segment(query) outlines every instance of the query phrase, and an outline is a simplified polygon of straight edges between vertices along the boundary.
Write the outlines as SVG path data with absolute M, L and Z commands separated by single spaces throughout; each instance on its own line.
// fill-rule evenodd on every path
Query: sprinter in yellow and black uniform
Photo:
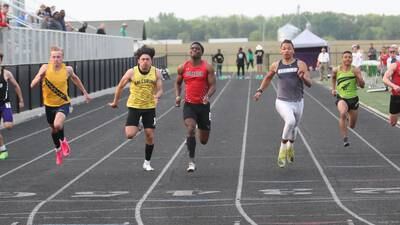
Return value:
M 116 89 L 114 99 L 109 105 L 113 108 L 117 107 L 124 87 L 130 82 L 130 94 L 127 102 L 128 112 L 128 116 L 125 128 L 126 138 L 131 139 L 135 137 L 139 131 L 139 121 L 142 120 L 145 134 L 145 159 L 143 165 L 143 169 L 146 171 L 150 171 L 155 170 L 151 167 L 150 162 L 154 146 L 154 131 L 156 123 L 156 110 L 157 103 L 163 92 L 161 75 L 159 70 L 152 65 L 152 61 L 155 54 L 155 49 L 144 46 L 136 51 L 135 56 L 138 61 L 138 65 L 126 71 L 125 75 L 121 79 Z
M 86 100 L 88 103 L 91 99 L 78 76 L 74 72 L 73 68 L 70 66 L 66 66 L 63 62 L 63 50 L 58 47 L 51 47 L 50 52 L 50 59 L 48 64 L 43 64 L 39 70 L 39 71 L 31 83 L 31 88 L 35 87 L 40 82 L 42 82 L 42 95 L 46 113 L 47 121 L 51 129 L 51 133 L 54 144 L 56 148 L 56 162 L 58 165 L 62 164 L 62 156 L 69 156 L 69 146 L 64 136 L 64 122 L 70 111 L 70 98 L 68 95 L 68 79 L 71 78 L 72 82 L 80 89 Z

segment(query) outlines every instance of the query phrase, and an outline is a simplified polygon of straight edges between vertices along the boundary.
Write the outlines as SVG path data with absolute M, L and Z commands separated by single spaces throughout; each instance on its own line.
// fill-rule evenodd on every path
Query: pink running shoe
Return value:
M 61 164 L 62 166 L 63 160 L 63 156 L 61 148 L 57 150 L 56 148 L 56 164 L 60 166 Z
M 68 157 L 70 154 L 71 150 L 69 145 L 65 137 L 64 136 L 64 140 L 60 140 L 60 145 L 62 152 L 63 156 Z

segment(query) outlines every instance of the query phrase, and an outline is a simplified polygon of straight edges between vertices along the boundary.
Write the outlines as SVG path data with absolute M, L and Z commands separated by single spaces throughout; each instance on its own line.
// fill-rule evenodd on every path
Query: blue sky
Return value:
M 56 6 L 58 10 L 65 9 L 68 15 L 71 19 L 82 20 L 115 20 L 138 19 L 148 20 L 149 17 L 156 17 L 159 12 L 173 12 L 178 18 L 190 19 L 202 16 L 228 16 L 234 14 L 241 14 L 253 17 L 258 15 L 262 15 L 266 17 L 277 16 L 284 14 L 295 13 L 297 9 L 297 5 L 300 5 L 300 11 L 320 12 L 327 11 L 341 12 L 349 14 L 364 14 L 373 13 L 389 15 L 396 15 L 400 14 L 400 1 L 390 0 L 379 1 L 375 0 L 290 0 L 282 1 L 276 0 L 272 1 L 268 0 L 246 0 L 242 1 L 234 0 L 201 0 L 194 4 L 194 1 L 172 0 L 147 1 L 129 0 L 114 0 L 110 1 L 86 0 L 26 0 L 28 8 L 33 10 L 39 7 L 40 3 Z

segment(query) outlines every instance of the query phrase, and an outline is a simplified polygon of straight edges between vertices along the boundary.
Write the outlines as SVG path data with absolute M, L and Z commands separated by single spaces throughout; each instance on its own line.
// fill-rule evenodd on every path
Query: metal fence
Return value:
M 127 58 L 122 58 L 104 59 L 90 60 L 70 61 L 64 62 L 68 65 L 73 67 L 75 73 L 79 76 L 87 91 L 91 93 L 113 87 L 115 87 L 124 74 L 126 70 L 136 65 L 136 60 L 132 57 Z M 30 88 L 30 83 L 38 71 L 42 64 L 27 64 L 23 65 L 12 65 L 4 67 L 13 74 L 20 86 L 22 91 L 23 97 L 25 101 L 25 110 L 33 109 L 42 106 L 41 88 L 37 87 L 33 89 Z M 14 112 L 20 112 L 16 95 L 14 89 L 10 87 L 10 99 Z M 153 65 L 158 68 L 166 68 L 166 56 L 154 57 Z M 76 97 L 81 95 L 80 90 L 74 85 L 73 85 L 70 80 L 68 92 L 70 97 Z
M 39 29 L 17 28 L 8 29 L 3 27 L 0 31 L 0 50 L 5 56 L 3 65 L 10 65 L 33 64 L 46 63 L 49 58 L 50 47 L 55 45 L 64 49 L 64 59 L 67 61 L 90 60 L 107 59 L 131 57 L 136 49 L 140 47 L 140 43 L 132 38 L 128 37 L 123 37 L 104 35 L 91 34 L 75 32 L 68 32 L 48 30 Z

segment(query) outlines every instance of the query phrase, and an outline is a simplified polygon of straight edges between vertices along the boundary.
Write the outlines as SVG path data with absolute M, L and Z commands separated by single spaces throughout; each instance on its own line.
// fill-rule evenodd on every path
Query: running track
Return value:
M 351 147 L 343 148 L 338 129 L 337 112 L 333 99 L 325 88 L 316 84 L 305 92 L 305 109 L 295 148 L 296 154 L 295 163 L 284 169 L 278 168 L 276 160 L 283 123 L 274 107 L 275 93 L 273 86 L 263 93 L 261 102 L 253 102 L 252 97 L 259 84 L 259 79 L 217 81 L 218 90 L 212 99 L 212 131 L 209 143 L 205 147 L 198 143 L 196 151 L 197 169 L 193 174 L 186 173 L 187 155 L 184 143 L 185 130 L 182 120 L 182 108 L 175 108 L 173 86 L 171 81 L 164 82 L 164 95 L 159 102 L 155 146 L 152 162 L 155 172 L 144 172 L 141 167 L 144 155 L 144 139 L 141 133 L 135 140 L 126 141 L 123 134 L 126 117 L 126 91 L 118 109 L 112 109 L 105 105 L 114 97 L 109 95 L 94 99 L 91 104 L 76 105 L 65 126 L 72 150 L 72 154 L 61 167 L 55 166 L 55 156 L 45 118 L 41 117 L 16 125 L 12 131 L 1 131 L 4 135 L 10 151 L 10 159 L 0 162 L 0 225 L 84 224 L 109 225 L 132 224 L 145 225 L 206 225 L 217 224 L 235 225 L 260 224 L 311 225 L 400 224 L 400 128 L 390 128 L 386 120 L 364 108 L 360 109 L 358 127 L 350 133 Z

